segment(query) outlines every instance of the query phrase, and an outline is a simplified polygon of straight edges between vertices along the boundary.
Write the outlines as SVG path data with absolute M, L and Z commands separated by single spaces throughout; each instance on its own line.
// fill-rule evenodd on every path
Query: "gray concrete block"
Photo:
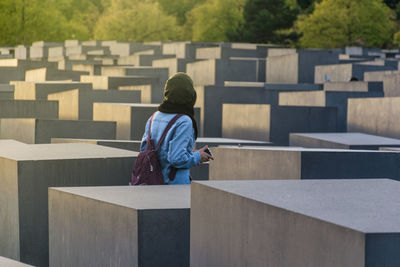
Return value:
M 289 92 L 279 92 L 279 106 L 305 106 L 328 107 L 333 107 L 337 108 L 337 131 L 345 132 L 347 128 L 347 119 L 348 99 L 355 98 L 380 97 L 384 96 L 382 85 L 382 83 L 378 83 L 374 86 L 371 84 L 372 89 L 370 90 L 367 82 L 365 86 L 345 86 L 341 87 L 335 82 L 332 87 L 329 83 L 325 83 L 324 87 L 324 91 Z M 355 84 L 359 84 L 357 81 Z M 348 84 L 353 84 L 349 82 Z
M 56 68 L 57 64 L 54 62 L 42 61 L 38 60 L 36 61 L 13 59 L 0 59 L 0 83 L 8 83 L 11 81 L 25 81 L 25 72 L 28 70 L 46 67 Z
M 377 65 L 357 63 L 358 64 L 338 64 L 322 66 L 315 66 L 315 78 L 314 83 L 322 83 L 326 82 L 326 78 L 333 82 L 349 82 L 352 77 L 356 77 L 358 80 L 363 81 L 364 79 L 364 73 L 368 72 L 379 71 L 395 70 L 395 68 L 391 66 L 383 66 Z
M 129 182 L 133 163 L 137 156 L 136 152 L 116 149 L 86 144 L 63 144 L 11 146 L 7 145 L 3 146 L 0 142 L 0 170 L 2 179 L 0 189 L 0 206 L 2 211 L 0 218 L 0 254 L 7 257 L 37 266 L 48 266 L 49 259 L 48 250 L 48 187 L 77 186 L 125 185 Z
M 146 94 L 149 94 L 149 98 L 152 103 L 161 103 L 163 96 L 163 90 L 165 83 L 161 82 L 158 77 L 144 76 L 130 76 L 122 77 L 100 76 L 87 76 L 83 75 L 81 78 L 81 82 L 87 82 L 93 84 L 93 89 L 98 90 L 104 90 L 111 89 L 115 90 L 121 87 L 125 87 L 129 90 L 128 86 L 133 86 L 137 87 L 150 86 L 151 90 Z M 142 92 L 142 98 L 144 95 Z
M 386 97 L 384 98 L 373 98 L 351 99 L 348 100 L 348 109 L 347 128 L 349 132 L 361 132 L 369 134 L 394 138 L 400 138 L 400 127 L 398 114 L 400 114 L 400 97 Z
M 275 106 L 263 104 L 223 104 L 222 133 L 222 137 L 254 140 L 271 142 L 276 145 L 289 145 L 289 134 L 295 132 L 335 132 L 337 128 L 337 109 L 333 107 L 315 107 Z
M 136 266 L 140 267 L 153 266 L 189 266 L 190 218 L 190 186 L 186 185 L 173 186 L 109 187 L 49 188 L 49 224 L 50 266 L 102 266 L 106 265 L 115 266 Z
M 203 42 L 168 42 L 162 44 L 162 54 L 165 55 L 173 55 L 178 59 L 189 59 L 194 60 L 196 57 L 196 53 L 197 49 L 207 47 L 214 47 L 219 46 L 215 43 Z
M 398 147 L 381 147 L 380 150 L 387 151 L 393 151 L 400 152 L 400 148 Z
M 266 81 L 270 83 L 314 83 L 314 71 L 317 65 L 337 64 L 339 61 L 339 51 L 335 50 L 300 50 L 293 54 L 293 50 L 286 54 L 286 50 L 282 55 L 267 56 L 266 77 Z
M 16 261 L 6 258 L 0 256 L 0 266 L 7 267 L 30 267 L 28 266 L 34 267 L 31 265 L 29 265 Z
M 400 147 L 400 139 L 396 139 L 388 138 L 360 133 L 290 133 L 290 146 L 296 146 L 310 148 L 322 148 L 345 149 L 370 150 L 379 150 L 380 147 Z
M 47 100 L 49 94 L 61 92 L 73 89 L 79 89 L 79 91 L 88 91 L 92 89 L 92 84 L 90 83 L 73 82 L 57 81 L 36 82 L 16 81 L 11 83 L 15 88 L 15 99 L 22 100 Z
M 259 62 L 258 60 L 243 58 L 245 59 L 214 59 L 198 61 L 186 64 L 186 72 L 193 80 L 195 85 L 201 86 L 212 85 L 223 85 L 225 81 L 243 81 L 256 82 L 258 81 L 265 82 L 265 75 L 260 78 L 258 72 Z
M 196 86 L 197 98 L 196 104 L 195 106 L 200 108 L 201 114 L 201 119 L 199 124 L 203 130 L 201 136 L 212 137 L 222 137 L 222 113 L 223 109 L 222 107 L 223 103 L 255 104 L 267 104 L 278 105 L 278 91 L 274 90 L 264 90 L 262 83 L 258 86 Z
M 6 84 L 0 84 L 0 99 L 5 99 L 10 100 L 14 99 L 14 85 Z
M 191 168 L 190 172 L 190 176 L 192 180 L 209 180 L 209 164 L 207 161 L 206 163 L 202 163 L 198 165 Z
M 55 68 L 41 68 L 37 69 L 27 70 L 25 76 L 25 81 L 38 82 L 52 81 L 67 80 L 76 81 L 80 81 L 80 76 L 82 75 L 86 75 L 90 74 L 88 72 L 76 71 L 59 70 Z
M 104 66 L 100 69 L 102 69 L 102 75 L 109 76 L 144 76 L 148 76 L 158 78 L 160 82 L 165 84 L 169 77 L 168 69 L 166 68 L 144 67 L 133 67 L 111 66 Z
M 82 143 L 95 144 L 105 146 L 122 149 L 134 151 L 140 151 L 141 140 L 115 140 L 87 139 L 65 138 L 51 138 L 51 143 Z
M 112 102 L 121 103 L 140 103 L 141 101 L 140 91 L 126 90 L 122 91 L 118 90 L 83 90 L 75 89 L 62 92 L 50 94 L 48 96 L 48 100 L 57 100 L 59 103 L 59 119 L 68 120 L 93 120 L 93 103 L 99 103 L 104 102 L 108 103 Z
M 217 147 L 212 149 L 215 160 L 210 162 L 210 180 L 260 180 L 283 179 L 341 179 L 376 178 L 388 178 L 400 180 L 400 166 L 396 163 L 400 158 L 400 154 L 395 152 L 386 152 L 370 150 L 317 149 L 292 147 Z
M 390 267 L 399 265 L 400 207 L 397 199 L 400 189 L 400 182 L 385 179 L 374 180 L 288 181 L 222 181 L 196 182 L 192 183 L 191 202 L 191 249 L 190 262 L 193 267 L 207 266 L 211 267 L 224 266 L 292 266 L 305 267 L 314 266 L 337 267 Z
M 194 60 L 190 59 L 170 58 L 166 58 L 168 59 L 163 59 L 153 60 L 152 63 L 152 67 L 161 68 L 167 68 L 168 70 L 168 75 L 169 77 L 173 75 L 178 72 L 186 72 L 186 64 L 189 63 L 194 62 Z
M 30 144 L 35 144 L 50 143 L 52 138 L 75 138 L 108 139 L 115 139 L 116 135 L 116 122 L 102 121 L 64 120 L 36 119 L 21 119 L 23 118 L 11 119 L 6 118 L 4 119 L 0 119 L 0 138 L 5 139 L 13 139 Z
M 112 121 L 116 122 L 117 131 L 116 136 L 118 140 L 141 140 L 145 130 L 145 126 L 147 121 L 153 113 L 157 111 L 159 104 L 139 104 L 117 103 L 94 103 L 93 108 L 93 121 Z M 195 118 L 198 122 L 200 117 L 200 112 L 199 108 L 195 108 Z M 200 125 L 198 125 L 199 133 L 200 131 Z
M 5 100 L 1 99 L 0 102 L 0 118 L 33 118 L 54 119 L 58 119 L 58 103 L 55 101 L 31 100 Z

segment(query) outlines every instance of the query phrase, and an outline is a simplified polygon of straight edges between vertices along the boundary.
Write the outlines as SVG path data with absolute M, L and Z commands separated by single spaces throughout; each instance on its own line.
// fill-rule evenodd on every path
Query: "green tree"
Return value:
M 0 3 L 0 43 L 6 45 L 25 44 L 29 44 L 35 41 L 41 40 L 54 41 L 62 41 L 70 37 L 73 30 L 79 26 L 75 25 L 69 25 L 65 18 L 57 8 L 55 0 L 2 0 Z
M 234 34 L 236 30 L 243 21 L 243 7 L 245 3 L 245 0 L 208 0 L 208 1 L 195 7 L 191 13 L 191 21 L 188 23 L 192 23 L 192 40 L 197 41 L 228 41 L 230 36 Z
M 326 48 L 333 48 L 344 47 L 350 45 L 357 45 L 382 47 L 390 41 L 394 28 L 392 20 L 394 16 L 392 11 L 380 0 L 325 0 L 316 4 L 314 12 L 308 16 L 299 19 L 297 26 L 302 35 L 300 42 L 301 47 Z
M 143 41 L 154 41 L 175 40 L 179 39 L 181 32 L 181 28 L 178 26 L 174 17 L 164 14 L 159 7 L 158 3 L 146 1 L 134 0 L 113 0 L 110 7 L 106 10 L 95 26 L 94 35 L 95 39 L 108 40 Z
M 282 30 L 291 28 L 297 16 L 298 10 L 289 6 L 285 0 L 247 0 L 243 11 L 244 23 L 240 25 L 237 31 L 229 38 L 232 40 L 237 41 L 261 43 L 267 43 L 269 42 L 280 43 L 287 38 L 286 34 L 282 34 Z
M 205 1 L 206 0 L 172 0 L 174 1 L 168 0 L 156 0 L 159 4 L 161 8 L 166 14 L 170 15 L 175 16 L 179 25 L 184 25 L 186 21 L 186 17 L 188 12 L 190 11 L 198 4 Z

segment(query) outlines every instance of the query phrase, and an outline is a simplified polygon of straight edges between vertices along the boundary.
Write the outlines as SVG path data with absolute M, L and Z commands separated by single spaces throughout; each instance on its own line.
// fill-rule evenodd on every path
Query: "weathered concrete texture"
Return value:
M 161 68 L 167 68 L 168 70 L 168 76 L 172 76 L 174 74 L 178 72 L 186 72 L 186 63 L 190 63 L 195 61 L 193 59 L 187 60 L 189 59 L 171 58 L 166 58 L 168 59 L 163 59 L 153 60 L 152 63 L 152 67 Z
M 201 86 L 212 85 L 224 85 L 224 81 L 243 81 L 256 82 L 258 81 L 265 82 L 265 75 L 259 75 L 258 70 L 261 63 L 257 60 L 245 58 L 241 59 L 237 59 L 216 59 L 197 61 L 192 63 L 188 63 L 186 67 L 187 74 L 193 79 L 195 85 Z
M 140 267 L 165 266 L 189 266 L 190 220 L 190 185 L 185 185 L 174 186 L 110 187 L 49 188 L 49 220 L 50 266 L 79 266 L 94 267 L 107 265 L 112 266 L 136 266 Z
M 0 266 L 5 267 L 34 267 L 31 265 L 29 265 L 16 261 L 6 258 L 0 256 Z
M 269 104 L 278 105 L 278 91 L 274 90 L 265 90 L 261 83 L 260 86 L 249 86 L 245 87 L 241 86 L 196 86 L 197 98 L 196 104 L 195 106 L 200 108 L 201 114 L 201 120 L 197 122 L 201 127 L 202 131 L 201 136 L 214 137 L 222 137 L 222 103 L 260 104 Z
M 380 150 L 387 151 L 393 151 L 400 152 L 400 148 L 398 147 L 381 147 Z
M 380 86 L 380 90 L 372 90 L 368 91 L 368 86 L 358 86 L 351 88 L 348 92 L 345 86 L 341 92 L 337 84 L 325 87 L 329 90 L 321 91 L 293 92 L 279 92 L 279 105 L 284 106 L 308 106 L 331 107 L 337 107 L 337 131 L 346 131 L 347 125 L 347 113 L 348 99 L 353 98 L 379 97 L 383 97 L 382 83 L 378 83 Z M 378 86 L 373 86 L 374 89 L 378 89 Z M 324 85 L 330 84 L 328 82 Z M 366 89 L 366 91 L 362 91 Z
M 87 76 L 83 75 L 81 78 L 81 82 L 88 82 L 93 84 L 93 89 L 101 90 L 114 89 L 112 90 L 118 89 L 125 86 L 151 86 L 151 90 L 150 95 L 151 103 L 159 103 L 162 101 L 163 93 L 163 89 L 165 82 L 160 81 L 159 77 L 143 76 L 130 76 L 122 77 L 100 76 Z
M 399 245 L 400 235 L 400 206 L 397 198 L 400 191 L 400 185 L 397 181 L 372 179 L 374 180 L 288 181 L 230 181 L 196 182 L 192 183 L 191 202 L 191 267 L 244 266 L 289 266 L 306 267 L 313 266 L 336 267 L 390 267 L 400 265 Z
M 5 99 L 10 100 L 14 99 L 14 85 L 4 84 L 0 84 L 0 99 Z
M 209 164 L 207 161 L 206 163 L 202 163 L 198 165 L 193 167 L 190 171 L 190 175 L 192 180 L 209 180 Z
M 222 145 L 241 146 L 267 146 L 272 144 L 269 142 L 262 141 L 258 141 L 239 139 L 222 138 L 214 137 L 198 137 L 196 141 L 196 148 L 200 148 L 206 145 L 208 145 L 208 147 L 214 147 Z
M 252 58 L 265 58 L 268 53 L 268 49 L 273 46 L 252 44 L 246 43 L 222 43 L 217 45 L 219 46 L 213 45 L 206 45 L 210 47 L 200 47 L 196 48 L 196 60 L 207 59 L 228 59 L 233 57 Z
M 0 119 L 0 138 L 5 139 L 13 139 L 30 144 L 35 144 L 50 143 L 52 138 L 81 138 L 104 139 L 115 139 L 116 135 L 116 122 L 100 121 L 55 120 L 41 119 L 7 119 Z
M 107 103 L 111 102 L 122 103 L 140 103 L 141 97 L 139 91 L 134 91 L 128 90 L 124 91 L 114 90 L 99 90 L 81 91 L 77 89 L 73 90 L 70 90 L 58 93 L 50 94 L 48 96 L 48 100 L 57 100 L 59 103 L 59 119 L 70 120 L 93 120 L 93 103 L 105 102 Z
M 396 139 L 388 138 L 360 133 L 291 133 L 290 136 L 290 146 L 296 146 L 310 148 L 323 148 L 346 149 L 354 149 L 377 150 L 381 147 L 400 147 L 400 139 Z
M 39 69 L 27 70 L 26 73 L 25 77 L 25 81 L 37 82 L 52 81 L 67 80 L 76 81 L 80 81 L 80 76 L 82 75 L 86 75 L 90 74 L 88 72 L 70 71 L 63 70 L 59 70 L 55 68 L 41 68 Z
M 22 100 L 47 100 L 49 94 L 56 93 L 68 90 L 74 89 L 78 89 L 81 91 L 88 91 L 92 89 L 92 83 L 71 82 L 55 81 L 39 82 L 35 82 L 15 81 L 10 83 L 15 86 L 15 99 Z
M 215 47 L 219 45 L 217 43 L 201 42 L 169 42 L 167 43 L 163 43 L 162 46 L 162 54 L 165 55 L 173 55 L 178 59 L 192 59 L 192 60 L 196 58 L 196 55 L 197 49 L 201 48 L 210 47 Z
M 110 140 L 88 139 L 84 139 L 62 138 L 52 138 L 50 143 L 82 143 L 95 144 L 105 146 L 122 149 L 134 151 L 140 151 L 141 140 Z
M 263 87 L 267 90 L 287 91 L 309 91 L 322 90 L 323 88 L 323 86 L 319 84 L 304 83 L 300 84 L 294 83 L 296 84 L 284 83 L 280 84 L 272 83 L 265 83 Z
M 347 128 L 349 132 L 361 132 L 369 134 L 394 138 L 400 138 L 400 126 L 399 122 L 400 106 L 400 97 L 386 97 L 384 98 L 373 98 L 351 99 L 348 100 L 348 111 Z
M 166 68 L 144 67 L 135 67 L 107 66 L 103 66 L 101 70 L 102 75 L 107 76 L 111 76 L 115 77 L 122 76 L 141 76 L 158 78 L 160 82 L 165 84 L 169 76 L 168 69 Z
M 211 150 L 216 160 L 210 162 L 210 180 L 238 180 L 242 179 L 249 180 L 292 179 L 342 179 L 365 178 L 388 178 L 400 180 L 400 166 L 396 163 L 400 158 L 400 154 L 395 152 L 387 152 L 367 150 L 314 149 L 308 148 L 282 147 L 216 147 Z
M 315 78 L 314 83 L 325 83 L 327 78 L 333 82 L 349 82 L 352 77 L 356 77 L 358 80 L 363 81 L 365 72 L 382 71 L 391 70 L 395 70 L 395 68 L 391 66 L 370 65 L 360 64 L 340 64 L 321 66 L 315 66 Z
M 86 144 L 22 145 L 12 147 L 0 144 L 0 170 L 2 179 L 0 189 L 0 205 L 2 212 L 0 219 L 0 254 L 4 256 L 37 266 L 48 266 L 48 200 L 47 193 L 48 187 L 73 186 L 120 185 L 126 185 L 129 181 L 133 163 L 137 155 L 136 152 L 122 150 Z
M 16 59 L 0 59 L 0 68 L 1 72 L 0 77 L 0 83 L 8 83 L 11 81 L 21 81 L 25 80 L 25 73 L 27 70 L 45 67 L 49 67 L 56 68 L 57 64 L 53 62 L 41 61 L 20 60 Z
M 55 101 L 31 100 L 5 100 L 1 99 L 0 102 L 0 118 L 33 118 L 54 119 L 58 119 L 58 103 Z
M 122 140 L 141 140 L 142 137 L 145 130 L 145 126 L 147 121 L 153 113 L 157 111 L 159 104 L 138 104 L 116 103 L 94 103 L 93 108 L 93 120 L 98 121 L 115 121 L 117 124 L 117 131 L 116 135 L 117 139 Z M 197 108 L 195 108 L 195 117 L 196 121 L 199 121 L 200 115 L 200 110 Z M 200 131 L 200 124 L 199 127 L 199 133 Z
M 276 145 L 289 145 L 289 134 L 295 132 L 335 132 L 337 128 L 336 124 L 337 120 L 337 112 L 336 108 L 330 107 L 298 107 L 288 106 L 284 107 L 268 105 L 250 104 L 223 104 L 222 137 L 265 141 L 269 141 Z
M 314 83 L 314 70 L 317 65 L 337 64 L 339 61 L 339 50 L 302 50 L 295 53 L 286 53 L 270 56 L 267 57 L 266 76 L 266 81 L 269 83 Z
M 152 43 L 127 42 L 116 42 L 114 43 L 108 44 L 106 45 L 110 47 L 111 54 L 113 55 L 117 55 L 121 57 L 123 57 L 128 56 L 140 51 L 153 50 L 157 51 L 161 51 L 161 45 L 159 45 Z

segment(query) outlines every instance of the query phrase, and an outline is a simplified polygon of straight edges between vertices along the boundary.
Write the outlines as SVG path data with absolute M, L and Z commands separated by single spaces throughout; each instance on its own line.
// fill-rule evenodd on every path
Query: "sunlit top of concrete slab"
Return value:
M 0 256 L 0 266 L 5 267 L 34 267 L 30 265 L 29 265 L 16 261 L 6 258 Z
M 160 105 L 158 104 L 149 104 L 133 103 L 100 103 L 103 104 L 115 105 L 122 106 L 139 107 L 157 107 Z
M 51 160 L 74 159 L 104 158 L 112 158 L 135 157 L 139 154 L 136 152 L 97 145 L 82 143 L 52 144 L 19 145 L 15 145 L 13 146 L 8 143 L 4 144 L 0 143 L 0 157 L 19 161 L 42 160 Z
M 350 153 L 381 153 L 385 152 L 390 153 L 391 151 L 366 150 L 360 150 L 352 149 L 354 150 L 346 149 L 340 149 L 318 148 L 308 148 L 298 147 L 266 146 L 241 146 L 243 147 L 231 146 L 228 145 L 224 146 L 220 146 L 220 148 L 236 149 L 251 150 L 257 150 L 274 151 L 278 151 L 309 152 L 324 152 L 331 153 L 335 152 Z
M 216 189 L 230 193 L 293 212 L 301 214 L 351 229 L 365 233 L 400 233 L 400 202 L 397 200 L 400 193 L 400 182 L 387 179 L 358 179 L 356 180 L 304 180 L 298 181 L 294 180 L 266 181 L 218 181 L 196 182 Z
M 161 186 L 124 186 L 102 187 L 74 187 L 52 188 L 52 189 L 72 194 L 105 202 L 138 210 L 151 209 L 190 209 L 190 185 L 163 185 Z
M 398 139 L 389 138 L 378 136 L 360 133 L 296 133 L 297 136 L 302 136 L 314 139 L 322 140 L 335 143 L 349 145 L 400 145 L 400 140 Z

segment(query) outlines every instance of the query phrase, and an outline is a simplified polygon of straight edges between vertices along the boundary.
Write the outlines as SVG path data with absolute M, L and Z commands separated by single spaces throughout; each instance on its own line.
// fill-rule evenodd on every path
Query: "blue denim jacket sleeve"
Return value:
M 193 152 L 187 149 L 193 135 L 193 129 L 192 124 L 190 120 L 184 120 L 177 125 L 175 133 L 172 139 L 169 141 L 168 158 L 169 163 L 176 168 L 190 168 L 200 163 L 201 157 L 199 152 Z

